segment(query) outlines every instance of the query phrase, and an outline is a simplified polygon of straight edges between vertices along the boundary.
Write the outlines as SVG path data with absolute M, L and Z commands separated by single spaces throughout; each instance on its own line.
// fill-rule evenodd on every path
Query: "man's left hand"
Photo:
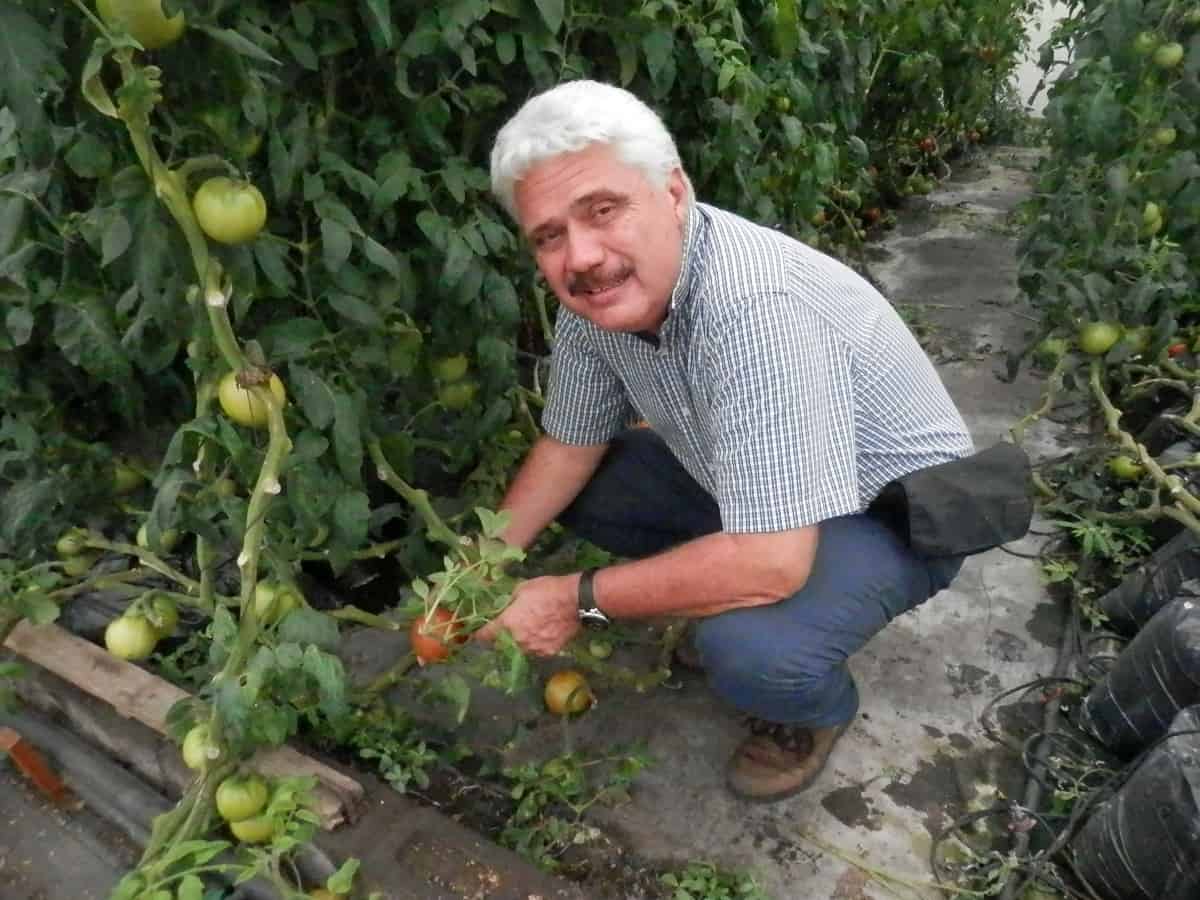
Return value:
M 488 641 L 493 640 L 500 630 L 507 630 L 518 645 L 525 651 L 538 655 L 549 656 L 557 654 L 580 629 L 577 602 L 578 574 L 563 576 L 543 576 L 521 582 L 514 591 L 511 602 L 502 613 L 476 633 L 477 638 Z

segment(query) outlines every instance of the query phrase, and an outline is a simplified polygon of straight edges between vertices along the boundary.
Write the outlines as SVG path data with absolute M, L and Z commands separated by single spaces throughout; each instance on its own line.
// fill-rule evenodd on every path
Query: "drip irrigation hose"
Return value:
M 1043 737 L 1033 755 L 1033 765 L 1029 772 L 1022 804 L 1025 810 L 1035 814 L 1041 801 L 1043 792 L 1043 779 L 1046 768 L 1046 759 L 1051 743 Z M 1072 646 L 1077 639 L 1077 617 L 1071 614 L 1067 619 L 1059 644 L 1052 678 L 1064 678 L 1074 655 Z M 1056 699 L 1047 704 L 1043 717 L 1042 734 L 1047 735 L 1056 732 L 1060 715 L 1061 703 Z M 1010 873 L 999 900 L 1014 900 L 1027 880 L 1018 868 Z M 1012 849 L 1013 858 L 1022 859 L 1027 854 L 1032 831 L 1020 831 L 1015 834 Z

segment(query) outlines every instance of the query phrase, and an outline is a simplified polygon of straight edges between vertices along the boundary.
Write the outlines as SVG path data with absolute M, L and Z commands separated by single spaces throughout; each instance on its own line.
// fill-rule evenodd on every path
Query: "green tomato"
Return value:
M 1169 146 L 1175 142 L 1177 135 L 1176 128 L 1164 126 L 1155 130 L 1152 135 L 1152 142 L 1159 146 Z
M 1154 63 L 1160 68 L 1165 69 L 1172 69 L 1179 65 L 1184 56 L 1184 49 L 1182 45 L 1176 42 L 1170 42 L 1159 47 L 1154 51 L 1153 58 Z
M 178 627 L 179 616 L 178 609 L 174 600 L 164 594 L 155 592 L 150 600 L 148 618 L 160 639 L 172 636 Z
M 113 487 L 114 493 L 120 496 L 126 495 L 136 490 L 143 484 L 145 479 L 139 471 L 125 462 L 119 460 L 114 464 L 113 477 Z
M 240 842 L 256 844 L 269 842 L 274 837 L 275 827 L 273 822 L 268 816 L 258 816 L 230 822 L 229 829 Z
M 1078 342 L 1081 349 L 1089 355 L 1098 356 L 1105 354 L 1117 343 L 1121 336 L 1121 330 L 1119 326 L 1106 322 L 1092 322 L 1084 325 L 1080 330 L 1078 336 Z
M 300 595 L 293 589 L 264 579 L 256 585 L 254 593 L 254 608 L 259 621 L 266 626 L 277 622 L 301 603 Z
M 613 653 L 613 645 L 608 641 L 600 639 L 594 639 L 588 643 L 588 649 L 591 656 L 600 660 L 608 659 Z
M 136 543 L 139 547 L 157 552 L 170 553 L 178 543 L 180 538 L 178 530 L 171 528 L 162 531 L 159 537 L 158 547 L 151 545 L 148 529 L 148 523 L 144 522 L 139 526 L 136 536 Z
M 237 484 L 233 479 L 227 478 L 221 478 L 216 481 L 214 485 L 214 489 L 218 497 L 227 498 L 236 496 L 238 492 L 238 488 Z
M 226 244 L 240 244 L 254 239 L 266 224 L 267 208 L 263 195 L 253 184 L 235 181 L 222 175 L 205 180 L 193 197 L 193 210 L 202 229 L 213 240 Z
M 246 820 L 256 816 L 266 807 L 269 795 L 269 789 L 266 781 L 256 773 L 248 775 L 234 775 L 227 778 L 218 786 L 215 798 L 218 813 L 228 822 L 237 822 Z
M 464 354 L 457 354 L 452 356 L 441 357 L 435 360 L 432 365 L 433 374 L 438 381 L 446 383 L 451 383 L 459 381 L 465 377 L 469 368 L 469 358 Z
M 220 405 L 226 416 L 241 425 L 253 428 L 267 428 L 269 421 L 269 412 L 266 405 L 255 397 L 252 391 L 243 387 L 237 383 L 236 374 L 232 371 L 223 376 L 218 386 L 218 397 Z M 284 383 L 273 373 L 268 382 L 268 389 L 282 407 L 287 401 Z
M 1144 471 L 1144 466 L 1127 456 L 1122 455 L 1111 458 L 1109 462 L 1109 470 L 1116 478 L 1124 480 L 1135 480 L 1141 477 Z
M 168 19 L 163 11 L 161 0 L 97 0 L 96 7 L 101 18 L 108 24 L 121 24 L 138 43 L 148 50 L 160 49 L 178 40 L 187 25 L 183 11 Z
M 59 537 L 55 546 L 57 554 L 64 559 L 77 556 L 85 551 L 88 534 L 86 530 L 78 528 L 72 528 Z
M 104 636 L 105 645 L 111 654 L 122 659 L 134 661 L 146 659 L 154 650 L 159 638 L 156 629 L 143 615 L 124 615 L 111 621 L 106 628 Z
M 65 559 L 62 564 L 62 568 L 65 574 L 71 577 L 81 577 L 89 572 L 98 559 L 100 554 L 97 552 L 86 552 Z
M 1040 365 L 1047 367 L 1053 367 L 1068 350 L 1069 346 L 1066 339 L 1059 337 L 1048 337 L 1039 343 L 1034 351 L 1035 361 Z
M 474 381 L 467 380 L 443 385 L 437 393 L 438 400 L 445 408 L 455 411 L 460 411 L 468 407 L 475 397 L 478 387 Z
M 1157 35 L 1152 32 L 1146 31 L 1142 31 L 1135 39 L 1133 45 L 1134 52 L 1139 55 L 1146 56 L 1151 54 L 1159 45 L 1159 39 Z
M 182 745 L 182 756 L 185 763 L 191 770 L 201 770 L 220 756 L 220 748 L 210 740 L 211 735 L 207 724 L 198 724 L 188 731 Z

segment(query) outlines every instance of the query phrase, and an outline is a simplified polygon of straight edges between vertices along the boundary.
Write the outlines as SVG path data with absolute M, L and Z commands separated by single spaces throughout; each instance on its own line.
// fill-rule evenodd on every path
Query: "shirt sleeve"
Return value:
M 790 530 L 859 511 L 854 404 L 851 379 L 852 351 L 819 316 L 777 293 L 746 297 L 733 320 L 726 323 L 713 354 L 716 489 L 724 530 L 737 533 Z
M 588 324 L 574 314 L 561 308 L 557 320 L 546 404 L 542 416 L 542 428 L 553 438 L 570 445 L 593 445 L 606 443 L 622 430 L 631 417 L 633 409 L 624 386 L 609 363 L 601 356 L 587 332 Z

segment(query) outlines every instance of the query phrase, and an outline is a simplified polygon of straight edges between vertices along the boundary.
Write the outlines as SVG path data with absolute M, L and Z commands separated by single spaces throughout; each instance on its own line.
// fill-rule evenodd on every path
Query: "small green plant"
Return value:
M 503 769 L 500 773 L 509 784 L 509 796 L 517 805 L 500 832 L 499 843 L 517 851 L 544 870 L 553 871 L 559 868 L 561 857 L 570 847 L 587 843 L 599 836 L 599 832 L 583 820 L 585 812 L 596 803 L 615 804 L 627 798 L 629 786 L 650 761 L 642 752 L 588 758 L 575 753 L 562 754 L 540 764 L 528 763 Z
M 725 871 L 710 863 L 693 861 L 681 870 L 664 874 L 660 877 L 660 881 L 669 891 L 670 900 L 771 900 L 751 874 L 744 872 Z

